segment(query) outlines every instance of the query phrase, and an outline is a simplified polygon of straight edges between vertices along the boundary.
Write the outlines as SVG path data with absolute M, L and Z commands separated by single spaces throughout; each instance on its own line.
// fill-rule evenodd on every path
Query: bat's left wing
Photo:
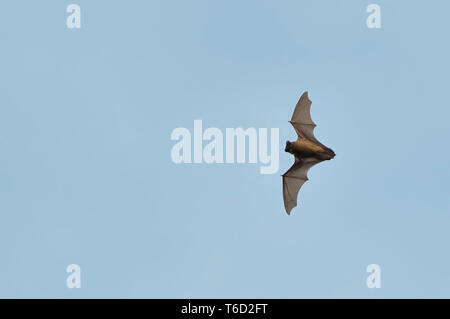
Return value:
M 282 175 L 283 185 L 283 195 L 284 203 L 287 214 L 289 214 L 293 208 L 297 206 L 297 198 L 299 190 L 308 179 L 307 174 L 310 168 L 319 163 L 323 161 L 318 159 L 310 157 L 312 158 L 296 159 L 295 162 L 291 168 L 284 174 Z
M 296 106 L 290 122 L 292 124 L 298 135 L 299 139 L 303 139 L 305 138 L 316 144 L 326 148 L 326 146 L 321 143 L 315 138 L 314 133 L 314 129 L 316 125 L 312 120 L 310 112 L 312 103 L 308 96 L 308 92 L 304 92 L 300 98 Z

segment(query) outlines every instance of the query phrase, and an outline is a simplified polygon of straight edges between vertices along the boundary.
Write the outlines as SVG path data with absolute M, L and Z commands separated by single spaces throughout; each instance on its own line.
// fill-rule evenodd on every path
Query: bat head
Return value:
M 287 152 L 293 154 L 293 150 L 292 143 L 288 141 L 286 141 L 285 152 Z

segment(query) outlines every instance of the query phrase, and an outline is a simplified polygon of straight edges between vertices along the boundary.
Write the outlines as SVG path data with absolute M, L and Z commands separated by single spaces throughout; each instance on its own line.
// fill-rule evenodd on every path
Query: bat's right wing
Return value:
M 299 190 L 308 179 L 307 174 L 308 170 L 315 165 L 323 161 L 315 158 L 305 158 L 300 160 L 296 158 L 295 162 L 291 168 L 284 174 L 282 175 L 283 183 L 283 196 L 285 208 L 288 215 L 289 215 L 292 209 L 297 206 L 297 198 Z

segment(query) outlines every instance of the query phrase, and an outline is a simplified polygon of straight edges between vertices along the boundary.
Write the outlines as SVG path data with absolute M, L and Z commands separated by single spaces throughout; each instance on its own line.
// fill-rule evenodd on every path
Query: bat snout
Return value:
M 287 141 L 286 140 L 285 152 L 293 153 L 292 152 L 292 147 L 291 142 Z

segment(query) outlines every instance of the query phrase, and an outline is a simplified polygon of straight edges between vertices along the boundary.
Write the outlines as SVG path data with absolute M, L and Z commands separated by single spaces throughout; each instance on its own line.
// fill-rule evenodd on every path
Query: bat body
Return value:
M 293 207 L 297 207 L 297 198 L 299 190 L 308 179 L 307 174 L 308 170 L 313 166 L 323 161 L 332 159 L 335 155 L 334 151 L 319 142 L 314 136 L 313 131 L 316 125 L 312 120 L 310 114 L 310 108 L 312 103 L 309 99 L 306 91 L 298 101 L 294 113 L 290 122 L 293 126 L 297 133 L 298 137 L 297 141 L 291 142 L 287 141 L 285 151 L 294 155 L 295 161 L 293 165 L 286 173 L 282 175 L 283 183 L 283 198 L 286 211 L 289 215 Z

